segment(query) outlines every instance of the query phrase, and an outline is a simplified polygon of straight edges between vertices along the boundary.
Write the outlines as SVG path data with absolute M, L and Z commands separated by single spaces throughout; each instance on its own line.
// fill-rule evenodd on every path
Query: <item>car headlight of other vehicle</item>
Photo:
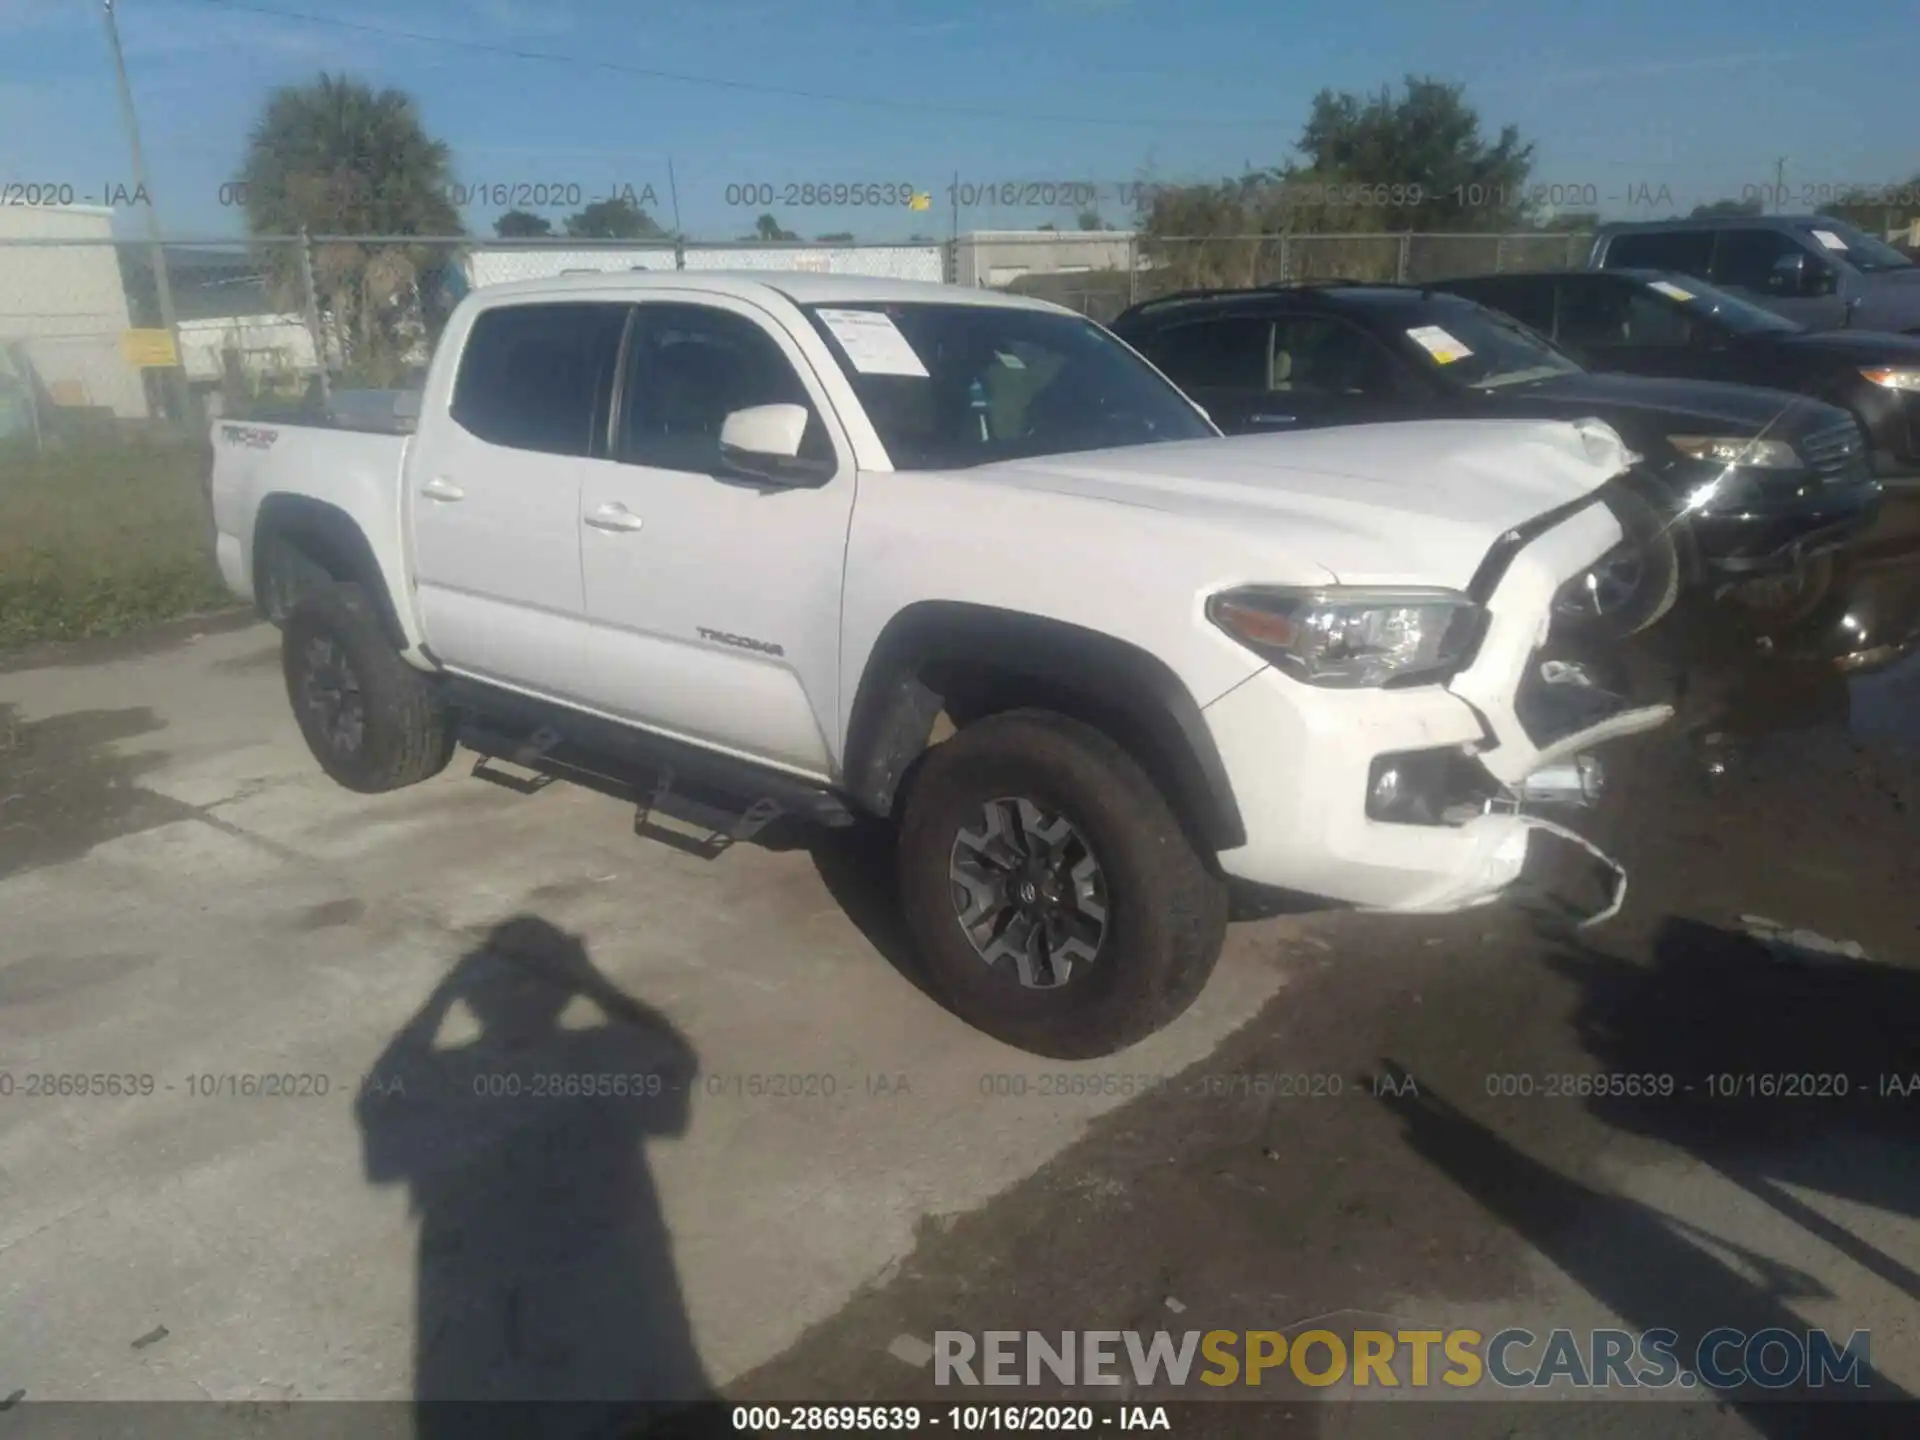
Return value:
M 1211 622 L 1241 644 L 1298 680 L 1328 688 L 1367 688 L 1438 675 L 1458 666 L 1469 655 L 1479 635 L 1486 612 L 1461 592 L 1440 588 L 1300 587 L 1247 586 L 1210 596 L 1205 609 Z
M 1859 373 L 1867 380 L 1879 386 L 1897 391 L 1920 392 L 1920 368 L 1888 367 L 1862 368 Z
M 1796 469 L 1802 467 L 1802 460 L 1792 446 L 1784 441 L 1760 438 L 1689 435 L 1669 435 L 1667 440 L 1681 453 L 1691 458 L 1728 466 L 1741 466 L 1766 469 Z

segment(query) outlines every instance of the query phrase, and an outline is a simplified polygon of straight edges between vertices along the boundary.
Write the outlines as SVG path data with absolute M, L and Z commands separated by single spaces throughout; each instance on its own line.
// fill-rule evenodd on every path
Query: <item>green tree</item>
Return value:
M 1543 221 L 1543 228 L 1551 232 L 1568 233 L 1587 233 L 1596 229 L 1602 222 L 1598 211 L 1560 211 Z
M 852 244 L 855 240 L 854 234 L 850 232 L 833 232 L 817 235 L 815 240 L 819 243 L 838 244 Z
M 793 241 L 800 239 L 798 233 L 782 228 L 775 216 L 770 213 L 766 213 L 757 218 L 754 234 L 746 238 L 770 242 Z
M 648 213 L 630 198 L 624 195 L 590 203 L 583 210 L 565 218 L 563 224 L 568 237 L 584 239 L 651 240 L 668 238 L 667 233 Z
M 1277 177 L 1291 186 L 1300 205 L 1348 206 L 1346 191 L 1336 188 L 1333 202 L 1322 200 L 1320 187 L 1360 186 L 1358 206 L 1379 212 L 1373 230 L 1517 229 L 1530 218 L 1525 188 L 1532 170 L 1534 146 L 1523 142 L 1515 125 L 1506 125 L 1491 143 L 1482 136 L 1478 112 L 1464 100 L 1464 87 L 1409 74 L 1398 97 L 1389 86 L 1368 97 L 1323 90 L 1316 96 L 1296 147 L 1304 163 L 1285 167 Z
M 1687 218 L 1692 219 L 1753 216 L 1764 214 L 1764 201 L 1758 196 L 1742 199 L 1723 198 L 1712 202 L 1694 206 Z
M 1078 229 L 1083 232 L 1092 232 L 1106 230 L 1108 226 L 1096 209 L 1089 209 L 1081 211 L 1077 218 Z
M 504 213 L 495 220 L 494 229 L 497 236 L 504 238 L 535 238 L 552 236 L 553 230 L 551 222 L 544 217 L 523 210 L 513 209 Z
M 314 235 L 456 236 L 465 232 L 450 197 L 451 159 L 447 145 L 428 134 L 411 97 L 397 89 L 376 90 L 348 77 L 322 74 L 314 83 L 273 90 L 249 135 L 241 172 L 246 223 L 253 235 L 285 235 L 304 230 Z M 419 287 L 422 276 L 446 260 L 431 247 L 387 242 L 365 245 L 348 240 L 316 244 L 312 260 L 317 301 L 351 370 L 375 385 L 393 384 L 426 335 Z M 265 254 L 271 283 L 281 302 L 297 309 L 303 299 L 297 256 L 276 245 Z

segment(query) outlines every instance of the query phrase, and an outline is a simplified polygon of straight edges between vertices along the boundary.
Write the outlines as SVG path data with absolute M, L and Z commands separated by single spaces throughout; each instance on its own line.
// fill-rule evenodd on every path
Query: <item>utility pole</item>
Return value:
M 159 223 L 146 172 L 135 109 L 117 28 L 114 0 L 102 0 L 104 20 L 116 72 L 120 103 L 129 143 L 136 193 L 146 193 L 145 221 L 161 322 L 174 349 L 176 365 L 163 371 L 167 405 L 176 420 L 189 421 L 184 373 L 180 367 L 179 332 L 162 246 Z
M 1785 191 L 1784 182 L 1784 177 L 1789 157 L 1782 157 L 1776 158 L 1776 181 L 1773 193 L 1773 213 L 1780 213 L 1784 200 Z

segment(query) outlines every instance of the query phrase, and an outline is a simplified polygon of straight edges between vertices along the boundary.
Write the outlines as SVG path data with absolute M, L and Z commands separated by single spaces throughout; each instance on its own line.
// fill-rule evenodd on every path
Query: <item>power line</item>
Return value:
M 196 0 L 201 4 L 278 19 L 385 37 L 500 55 L 517 59 L 569 65 L 656 80 L 786 98 L 908 112 L 1006 120 L 1015 119 L 1063 124 L 1136 128 L 1211 128 L 1243 130 L 1255 127 L 1293 128 L 1293 123 L 1260 118 L 1241 121 L 1156 117 L 1130 118 L 1083 116 L 1011 111 L 1002 107 L 969 107 L 822 92 L 631 65 L 618 62 L 437 35 L 245 3 L 241 0 Z

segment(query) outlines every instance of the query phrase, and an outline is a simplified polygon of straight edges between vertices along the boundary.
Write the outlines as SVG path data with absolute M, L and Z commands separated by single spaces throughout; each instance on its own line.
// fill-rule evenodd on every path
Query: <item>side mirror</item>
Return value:
M 1765 287 L 1771 293 L 1788 296 L 1797 296 L 1806 292 L 1809 271 L 1808 258 L 1804 253 L 1796 251 L 1776 259 L 1770 270 Z
M 817 484 L 830 476 L 835 468 L 830 463 L 801 459 L 798 453 L 810 419 L 807 407 L 792 403 L 775 403 L 736 410 L 725 416 L 720 435 L 721 460 L 732 472 L 754 479 L 785 485 Z

